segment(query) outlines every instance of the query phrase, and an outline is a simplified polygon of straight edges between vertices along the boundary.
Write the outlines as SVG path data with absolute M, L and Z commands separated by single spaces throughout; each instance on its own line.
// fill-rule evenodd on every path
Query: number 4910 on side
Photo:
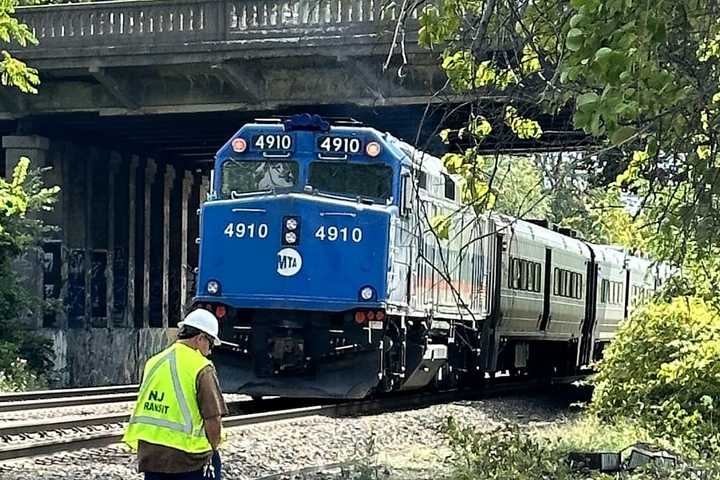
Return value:
M 258 238 L 263 239 L 268 236 L 268 225 L 264 223 L 257 224 L 251 223 L 228 223 L 223 233 L 230 238 L 245 238 L 243 237 L 252 238 Z
M 355 243 L 361 242 L 363 237 L 363 233 L 362 229 L 356 227 L 350 230 L 346 227 L 328 226 L 321 225 L 315 232 L 314 237 L 321 240 L 332 241 L 341 241 L 346 242 L 350 240 Z

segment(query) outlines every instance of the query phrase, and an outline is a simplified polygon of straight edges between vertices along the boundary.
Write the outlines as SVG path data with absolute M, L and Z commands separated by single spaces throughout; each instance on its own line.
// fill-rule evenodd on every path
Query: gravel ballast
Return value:
M 379 464 L 373 476 L 397 478 L 436 478 L 442 474 L 444 467 L 443 460 L 448 451 L 439 429 L 451 415 L 464 424 L 490 429 L 506 424 L 534 427 L 565 422 L 568 418 L 567 400 L 557 396 L 536 394 L 472 401 L 465 401 L 413 410 L 352 418 L 311 417 L 255 426 L 227 429 L 228 438 L 221 448 L 224 466 L 223 478 L 240 480 L 264 478 L 339 478 L 345 470 Z M 120 444 L 106 448 L 86 450 L 0 463 L 0 479 L 34 480 L 67 479 L 98 479 L 133 480 L 143 478 L 136 471 L 134 455 Z

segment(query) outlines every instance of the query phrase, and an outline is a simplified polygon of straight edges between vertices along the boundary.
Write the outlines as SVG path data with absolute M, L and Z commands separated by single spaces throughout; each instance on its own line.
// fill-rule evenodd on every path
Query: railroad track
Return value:
M 138 389 L 138 384 L 124 385 L 98 387 L 76 388 L 30 391 L 22 392 L 4 393 L 0 394 L 0 403 L 16 401 L 22 401 L 74 397 L 92 395 L 117 394 L 126 393 L 137 393 Z
M 41 409 L 46 408 L 55 408 L 136 401 L 138 385 L 127 385 L 125 386 L 116 386 L 38 391 L 0 394 L 0 412 L 8 412 Z
M 308 402 L 288 399 L 271 399 L 259 403 L 249 400 L 228 403 L 231 412 L 241 410 L 241 414 L 223 418 L 223 425 L 227 428 L 237 427 L 314 416 L 352 416 L 374 414 L 390 411 L 419 408 L 436 404 L 462 400 L 475 399 L 526 391 L 547 386 L 548 382 L 538 381 L 506 381 L 486 385 L 483 389 L 467 389 L 413 394 L 407 393 L 391 395 L 369 400 L 339 402 L 324 404 L 313 404 Z M 120 442 L 122 437 L 122 426 L 129 420 L 129 415 L 104 415 L 100 416 L 67 418 L 38 422 L 16 422 L 0 428 L 0 437 L 7 443 L 14 442 L 12 446 L 0 448 L 0 461 L 81 449 L 105 447 Z M 34 442 L 24 445 L 17 445 L 16 439 L 18 435 L 25 438 L 31 434 L 39 434 L 46 437 L 50 431 L 59 432 L 72 431 L 73 435 L 68 438 L 64 438 Z M 296 408 L 286 408 L 290 402 L 304 405 Z M 91 431 L 81 432 L 88 427 Z

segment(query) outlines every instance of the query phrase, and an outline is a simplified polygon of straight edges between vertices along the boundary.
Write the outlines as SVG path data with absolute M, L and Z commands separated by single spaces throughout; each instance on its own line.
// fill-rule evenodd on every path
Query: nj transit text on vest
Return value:
M 149 401 L 144 402 L 143 409 L 147 411 L 152 411 L 157 412 L 162 414 L 166 414 L 170 406 L 162 404 L 165 394 L 164 392 L 158 392 L 152 389 L 149 395 Z

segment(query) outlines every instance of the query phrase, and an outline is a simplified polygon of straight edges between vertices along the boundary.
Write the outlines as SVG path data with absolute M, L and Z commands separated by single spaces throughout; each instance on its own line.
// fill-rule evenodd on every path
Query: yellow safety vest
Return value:
M 170 447 L 190 453 L 209 452 L 212 448 L 205 434 L 204 423 L 198 406 L 196 381 L 198 373 L 212 363 L 198 351 L 181 343 L 174 344 L 148 360 L 145 366 L 143 378 L 134 411 L 122 440 L 136 451 L 139 440 Z

